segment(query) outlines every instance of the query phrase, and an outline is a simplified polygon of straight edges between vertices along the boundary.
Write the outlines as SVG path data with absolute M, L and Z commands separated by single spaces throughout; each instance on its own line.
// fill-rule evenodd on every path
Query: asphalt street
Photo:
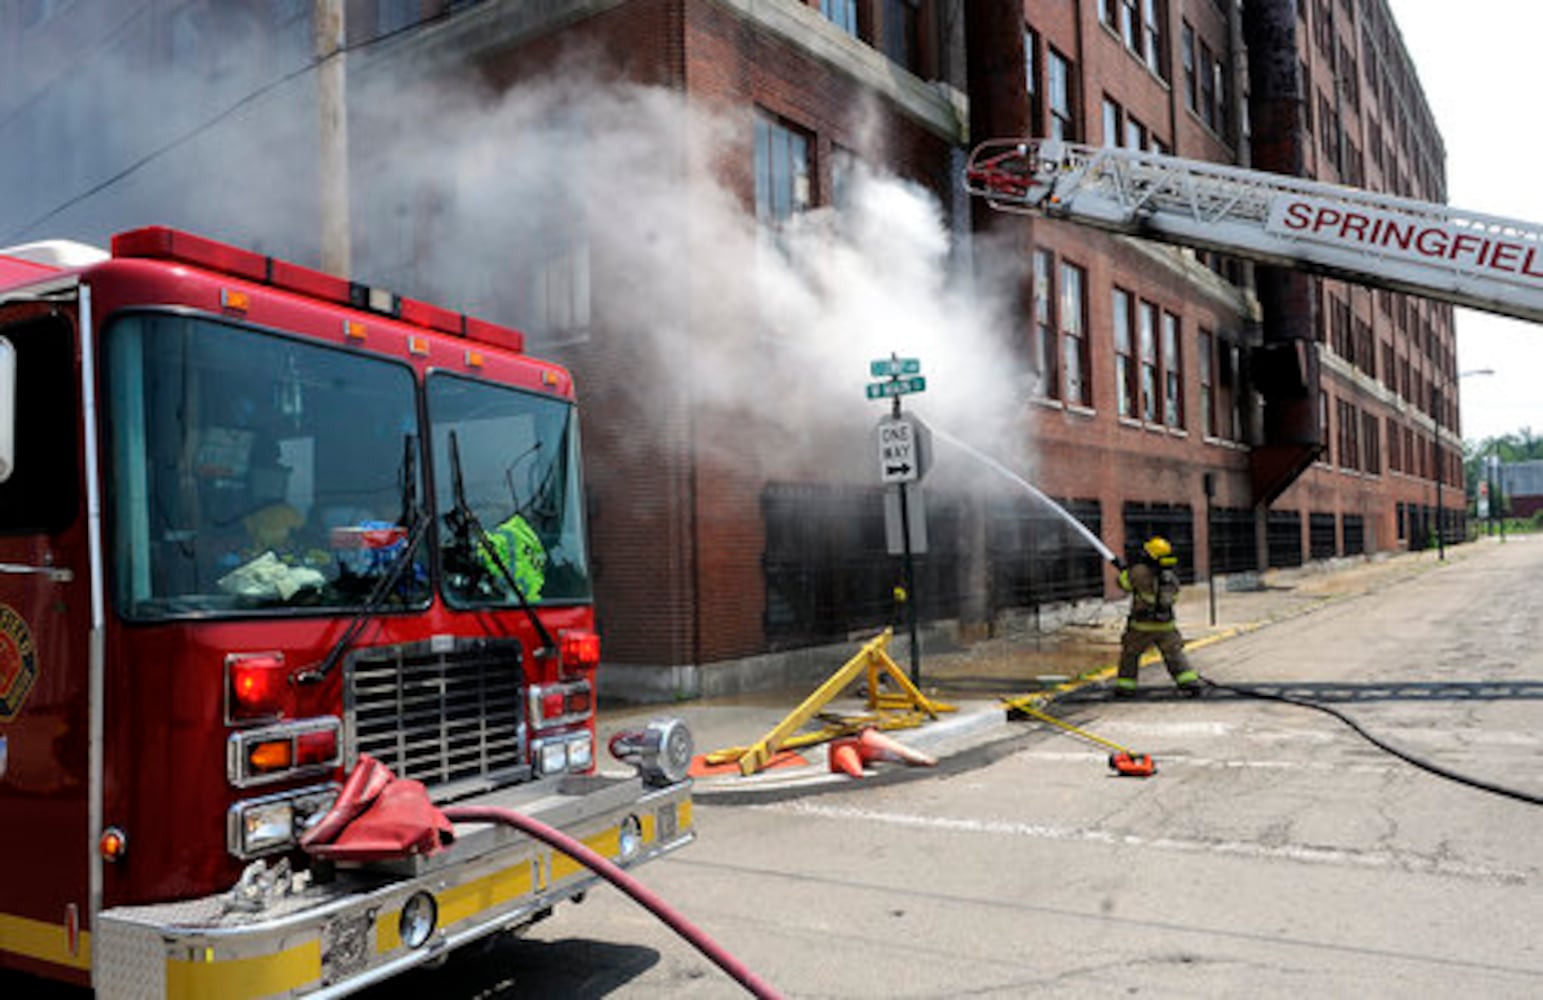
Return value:
M 1064 696 L 1055 709 L 1076 724 L 1154 756 L 1159 774 L 1143 780 L 1111 776 L 1105 750 L 1042 723 L 1012 723 L 979 735 L 933 770 L 914 770 L 891 780 L 811 781 L 803 791 L 700 800 L 698 842 L 639 873 L 648 884 L 789 997 L 1117 996 L 1176 997 L 1531 997 L 1543 994 L 1538 807 L 1431 774 L 1386 753 L 1322 712 L 1220 692 L 1195 701 L 1164 693 L 1160 668 L 1147 669 L 1152 695 L 1132 703 L 1108 701 L 1095 683 Z M 1322 593 L 1285 614 L 1193 651 L 1206 677 L 1332 704 L 1388 744 L 1456 772 L 1543 798 L 1543 622 L 1535 612 L 1533 581 L 1543 569 L 1543 541 L 1472 544 L 1384 568 L 1354 584 L 1318 582 Z M 530 936 L 451 963 L 438 978 L 405 980 L 390 996 L 431 989 L 454 996 L 739 996 L 738 986 L 630 900 L 605 887 L 534 928 Z M 1275 594 L 1283 600 L 1315 585 L 1297 578 Z

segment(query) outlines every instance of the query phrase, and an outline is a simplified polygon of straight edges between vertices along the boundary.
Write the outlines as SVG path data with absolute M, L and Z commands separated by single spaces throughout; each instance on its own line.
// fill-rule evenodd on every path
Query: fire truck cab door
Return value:
M 10 468 L 0 481 L 0 818 L 0 856 L 11 861 L 0 892 L 0 966 L 89 975 L 90 812 L 89 665 L 92 584 L 85 497 L 83 390 L 78 306 L 73 298 L 0 302 L 0 381 L 11 389 L 11 399 L 0 398 L 0 417 L 11 434 Z

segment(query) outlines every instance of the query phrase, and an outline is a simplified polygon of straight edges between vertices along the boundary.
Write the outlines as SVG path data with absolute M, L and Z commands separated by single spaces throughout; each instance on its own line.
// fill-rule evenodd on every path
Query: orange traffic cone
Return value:
M 858 739 L 858 749 L 861 759 L 865 762 L 878 760 L 902 762 L 910 766 L 935 766 L 937 762 L 936 758 L 904 745 L 884 734 L 874 727 L 864 727 Z
M 829 746 L 829 768 L 831 772 L 843 772 L 854 778 L 861 778 L 865 777 L 862 759 L 859 753 L 858 740 L 851 738 L 845 738 L 832 741 Z

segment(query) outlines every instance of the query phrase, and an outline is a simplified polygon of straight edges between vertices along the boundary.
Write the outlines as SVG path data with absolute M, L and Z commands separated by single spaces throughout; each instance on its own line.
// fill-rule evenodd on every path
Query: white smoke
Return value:
M 491 96 L 419 92 L 420 109 L 392 105 L 390 119 L 436 122 L 429 131 L 383 149 L 368 185 L 389 189 L 388 203 L 431 206 L 434 252 L 425 256 L 421 240 L 403 246 L 384 280 L 402 290 L 517 325 L 528 323 L 526 281 L 581 225 L 593 264 L 597 338 L 643 338 L 654 362 L 670 371 L 690 370 L 692 399 L 709 412 L 748 414 L 779 431 L 780 470 L 795 473 L 799 463 L 785 452 L 814 458 L 811 469 L 847 460 L 863 446 L 872 425 L 891 405 L 865 399 L 870 361 L 896 355 L 920 359 L 928 389 L 904 404 L 1019 465 L 1025 458 L 1019 408 L 1028 391 L 1015 348 L 1022 320 L 1014 316 L 1017 258 L 991 280 L 963 272 L 946 212 L 932 191 L 885 171 L 885 151 L 877 141 L 843 180 L 844 204 L 798 214 L 774 232 L 758 227 L 752 203 L 729 182 L 751 179 L 753 120 L 745 111 L 706 111 L 675 92 L 562 73 Z M 372 238 L 372 227 L 389 219 L 355 217 L 356 244 L 377 264 L 392 241 Z M 659 386 L 641 378 L 632 391 L 657 392 Z M 711 448 L 716 437 L 705 434 L 698 446 Z M 369 123 L 355 134 L 383 131 Z
M 514 326 L 530 323 L 535 280 L 582 235 L 592 286 L 592 341 L 556 351 L 559 361 L 605 351 L 605 340 L 626 341 L 652 371 L 688 370 L 691 398 L 708 413 L 748 413 L 779 431 L 780 472 L 816 474 L 863 452 L 870 427 L 890 406 L 864 399 L 869 361 L 897 355 L 920 359 L 928 390 L 904 404 L 1023 470 L 1028 459 L 1020 405 L 1029 393 L 1021 369 L 1018 253 L 977 253 L 978 262 L 1005 264 L 1001 276 L 961 268 L 951 220 L 932 191 L 889 173 L 881 119 L 855 110 L 850 137 L 859 163 L 844 181 L 844 204 L 798 215 L 773 236 L 758 227 L 751 202 L 754 122 L 747 110 L 707 110 L 674 91 L 603 80 L 573 67 L 596 63 L 582 52 L 554 71 L 500 92 L 399 85 L 377 71 L 349 84 L 354 277 Z M 39 235 L 94 239 L 130 225 L 168 223 L 310 264 L 318 260 L 315 79 L 305 74 L 224 115 L 211 109 L 199 81 L 162 76 L 123 88 L 154 99 L 137 105 L 145 135 L 175 136 L 163 121 L 210 123 L 50 218 L 47 204 L 7 206 L 10 221 L 47 217 L 62 228 Z M 659 386 L 642 380 L 602 388 L 658 392 Z M 116 135 L 140 133 L 127 107 Z M 104 162 L 97 174 L 112 178 L 116 167 Z M 54 202 L 70 193 L 48 188 Z

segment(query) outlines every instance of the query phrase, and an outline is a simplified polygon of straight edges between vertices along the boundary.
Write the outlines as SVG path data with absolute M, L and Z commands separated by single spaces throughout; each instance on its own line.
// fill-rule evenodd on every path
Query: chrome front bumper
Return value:
M 231 911 L 225 895 L 156 905 L 116 908 L 99 913 L 91 940 L 94 985 L 101 998 L 342 996 L 392 976 L 494 932 L 519 925 L 596 884 L 601 878 L 569 857 L 506 826 L 460 822 L 454 843 L 436 856 L 338 869 L 335 879 L 278 899 L 258 912 Z M 634 867 L 683 846 L 695 838 L 689 780 L 661 789 L 648 788 L 639 778 L 566 777 L 514 787 L 455 804 L 496 806 L 516 810 L 560 830 L 622 867 Z M 416 948 L 404 942 L 400 928 L 404 905 L 421 892 L 433 897 L 438 918 L 432 934 Z M 622 829 L 641 830 L 640 846 L 628 856 L 622 856 Z

